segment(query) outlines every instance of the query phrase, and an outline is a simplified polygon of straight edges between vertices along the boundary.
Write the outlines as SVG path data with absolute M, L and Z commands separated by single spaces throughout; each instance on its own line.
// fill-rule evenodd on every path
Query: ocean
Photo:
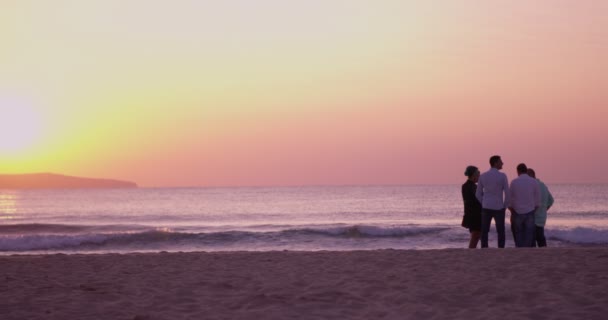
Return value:
M 262 187 L 217 188 L 66 189 L 62 190 L 0 190 L 0 254 L 61 253 L 101 253 L 203 251 L 336 250 L 416 249 L 467 248 L 469 235 L 468 230 L 460 226 L 463 208 L 459 185 L 421 185 L 413 186 Z M 549 210 L 546 231 L 549 246 L 608 246 L 608 185 L 548 185 L 556 200 L 554 206 Z M 496 247 L 496 233 L 493 225 L 490 234 L 490 247 Z M 507 247 L 513 247 L 514 243 L 507 225 Z

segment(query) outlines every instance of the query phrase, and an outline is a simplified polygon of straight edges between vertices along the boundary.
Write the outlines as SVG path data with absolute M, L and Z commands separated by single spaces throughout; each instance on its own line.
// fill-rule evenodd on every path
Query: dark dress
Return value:
M 477 186 L 473 181 L 467 180 L 462 186 L 462 195 L 464 203 L 464 214 L 462 222 L 462 226 L 469 229 L 469 231 L 481 231 L 481 214 L 482 208 L 480 203 L 475 195 Z

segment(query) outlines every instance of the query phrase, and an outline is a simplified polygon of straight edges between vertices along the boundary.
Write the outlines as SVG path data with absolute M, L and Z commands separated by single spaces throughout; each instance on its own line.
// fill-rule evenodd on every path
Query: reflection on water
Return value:
M 4 193 L 0 192 L 0 220 L 12 220 L 16 218 L 17 210 L 17 202 L 18 198 L 17 194 L 11 193 Z

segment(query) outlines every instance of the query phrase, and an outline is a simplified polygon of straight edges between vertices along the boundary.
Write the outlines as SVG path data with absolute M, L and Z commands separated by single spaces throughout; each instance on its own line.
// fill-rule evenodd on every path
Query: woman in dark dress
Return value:
M 465 171 L 465 174 L 468 178 L 466 182 L 462 185 L 462 195 L 464 203 L 464 214 L 462 222 L 462 226 L 469 229 L 471 237 L 470 238 L 469 248 L 476 248 L 480 238 L 481 232 L 481 215 L 482 207 L 475 195 L 477 187 L 477 183 L 480 175 L 480 172 L 476 166 L 468 166 Z

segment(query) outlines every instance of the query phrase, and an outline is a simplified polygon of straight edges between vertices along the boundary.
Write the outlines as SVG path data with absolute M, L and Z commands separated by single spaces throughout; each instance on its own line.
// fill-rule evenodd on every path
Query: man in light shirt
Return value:
M 492 219 L 494 219 L 498 238 L 498 248 L 505 248 L 505 213 L 507 205 L 509 202 L 509 188 L 507 176 L 503 173 L 498 171 L 504 166 L 500 156 L 495 155 L 490 158 L 491 169 L 480 176 L 476 193 L 476 196 L 482 205 L 482 223 L 481 248 L 488 248 L 488 235 Z
M 516 247 L 533 247 L 535 239 L 535 224 L 534 213 L 539 208 L 541 199 L 539 182 L 527 174 L 527 167 L 523 162 L 517 166 L 518 177 L 511 182 L 510 191 L 510 198 L 509 209 L 513 217 L 515 235 Z
M 536 246 L 541 247 L 547 247 L 546 238 L 544 232 L 544 227 L 546 223 L 547 216 L 547 212 L 554 203 L 554 199 L 551 193 L 546 185 L 541 180 L 537 178 L 534 170 L 528 167 L 528 175 L 538 181 L 540 188 L 541 198 L 540 207 L 536 210 L 534 214 L 535 220 L 535 238 Z

